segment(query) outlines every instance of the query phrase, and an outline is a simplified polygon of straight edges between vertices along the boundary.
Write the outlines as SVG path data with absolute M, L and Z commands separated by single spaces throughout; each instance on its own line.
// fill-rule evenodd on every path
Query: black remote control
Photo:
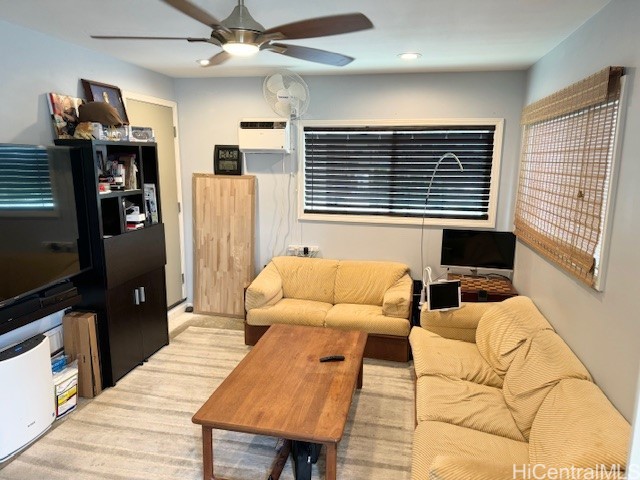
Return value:
M 329 356 L 321 357 L 319 362 L 327 362 L 344 361 L 345 357 L 342 355 L 331 355 Z

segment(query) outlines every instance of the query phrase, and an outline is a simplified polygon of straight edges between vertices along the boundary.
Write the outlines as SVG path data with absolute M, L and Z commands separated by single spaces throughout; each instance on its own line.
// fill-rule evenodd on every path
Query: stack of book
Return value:
M 126 230 L 136 230 L 144 227 L 145 216 L 144 213 L 139 213 L 137 206 L 133 212 L 126 215 Z

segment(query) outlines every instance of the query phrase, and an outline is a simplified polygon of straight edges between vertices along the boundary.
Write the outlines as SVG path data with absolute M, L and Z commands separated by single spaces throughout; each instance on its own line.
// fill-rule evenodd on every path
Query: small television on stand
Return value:
M 27 321 L 25 317 L 34 317 L 36 312 L 55 308 L 56 302 L 77 294 L 72 282 L 73 277 L 90 268 L 90 254 L 86 194 L 82 187 L 79 150 L 66 147 L 47 147 L 35 145 L 0 144 L 0 254 L 0 334 L 22 326 L 22 320 Z
M 511 232 L 504 232 L 488 230 L 469 230 L 443 229 L 441 256 L 441 266 L 448 268 L 466 268 L 471 270 L 471 275 L 477 276 L 479 270 L 500 270 L 509 275 L 513 270 L 515 250 L 515 235 Z

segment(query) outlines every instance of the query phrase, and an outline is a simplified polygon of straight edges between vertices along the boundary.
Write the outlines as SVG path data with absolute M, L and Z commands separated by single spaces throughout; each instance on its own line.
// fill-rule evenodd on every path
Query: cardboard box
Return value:
M 79 312 L 73 311 L 64 315 L 63 321 L 64 348 L 66 353 L 72 360 L 77 360 L 78 370 L 78 387 L 79 395 L 85 398 L 92 398 L 102 392 L 102 385 L 100 365 L 100 359 L 97 339 L 96 314 L 89 312 Z
M 60 418 L 73 410 L 77 407 L 78 399 L 78 371 L 77 364 L 74 362 L 61 371 L 53 375 L 56 411 L 56 418 Z

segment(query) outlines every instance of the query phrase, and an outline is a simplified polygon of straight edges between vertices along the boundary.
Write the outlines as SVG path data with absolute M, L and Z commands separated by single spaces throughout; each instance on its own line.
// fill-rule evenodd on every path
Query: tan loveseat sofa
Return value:
M 417 480 L 497 480 L 571 478 L 618 478 L 616 470 L 625 468 L 631 427 L 593 382 L 587 370 L 528 298 L 519 296 L 497 303 L 464 304 L 459 310 L 447 312 L 421 312 L 421 327 L 414 327 L 410 335 L 416 375 L 416 421 L 412 457 L 412 479 Z
M 272 323 L 285 323 L 364 331 L 369 334 L 364 356 L 397 361 L 408 361 L 412 284 L 408 267 L 404 264 L 391 262 L 335 260 L 303 257 L 286 256 L 274 257 L 247 288 L 245 296 L 245 343 L 253 346 Z

